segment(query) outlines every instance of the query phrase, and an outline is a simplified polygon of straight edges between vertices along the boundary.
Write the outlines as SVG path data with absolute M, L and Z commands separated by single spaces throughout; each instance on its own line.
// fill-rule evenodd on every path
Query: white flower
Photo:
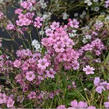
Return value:
M 39 34 L 42 35 L 44 34 L 44 31 L 40 31 Z
M 48 18 L 49 16 L 46 14 L 44 14 L 43 17 L 44 20 Z
M 38 43 L 38 41 L 34 39 L 32 42 L 32 45 L 36 45 L 34 44 Z
M 86 15 L 86 11 L 83 11 L 82 14 L 85 15 Z
M 84 18 L 86 14 L 86 10 L 85 12 L 84 10 L 80 16 L 80 18 Z
M 74 33 L 69 33 L 69 37 L 73 38 L 74 37 L 78 34 Z
M 3 0 L 0 0 L 0 3 L 3 3 Z
M 42 17 L 43 17 L 43 20 L 47 20 L 45 19 L 49 20 L 51 16 L 51 15 L 50 11 L 49 13 L 44 13 Z
M 40 3 L 44 3 L 44 0 L 40 0 Z
M 81 13 L 80 18 L 82 18 L 83 20 L 84 16 L 83 13 L 82 15 Z
M 92 2 L 88 2 L 88 6 L 91 6 L 92 4 Z
M 78 15 L 78 13 L 74 13 L 74 17 L 77 17 Z
M 41 3 L 41 6 L 44 10 L 47 6 L 47 4 L 45 3 Z
M 62 15 L 64 20 L 66 20 L 69 16 L 65 11 Z
M 74 37 L 78 35 L 76 34 L 77 30 L 72 30 L 72 33 L 69 33 L 69 37 L 73 38 Z
M 85 0 L 84 2 L 89 6 L 93 5 L 91 4 L 93 3 L 89 0 Z
M 87 39 L 91 39 L 91 35 L 85 35 L 86 40 Z
M 105 19 L 105 21 L 109 21 L 109 17 L 108 15 Z
M 93 0 L 93 2 L 98 2 L 98 0 Z
M 37 50 L 35 51 L 40 51 L 41 47 L 39 42 L 38 41 L 34 39 L 32 42 L 32 46 Z
M 99 7 L 94 7 L 94 11 L 97 11 L 95 12 L 99 11 Z
M 76 30 L 72 30 L 73 33 L 76 33 L 78 31 Z
M 87 42 L 86 38 L 83 38 L 82 42 L 85 44 L 86 42 L 87 44 Z
M 46 25 L 44 29 L 45 30 L 49 29 L 48 25 L 47 27 Z
M 106 13 L 104 12 L 100 12 L 100 15 L 106 15 Z
M 102 21 L 98 20 L 96 20 L 96 24 L 98 25 L 102 25 L 104 23 Z

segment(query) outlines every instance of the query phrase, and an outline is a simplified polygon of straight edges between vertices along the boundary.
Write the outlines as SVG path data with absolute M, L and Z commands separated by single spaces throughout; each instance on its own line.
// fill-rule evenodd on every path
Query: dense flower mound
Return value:
M 109 0 L 44 0 L 0 0 L 0 108 L 39 108 L 43 108 L 70 109 L 96 109 L 98 108 L 103 109 L 109 109 L 109 14 Z
M 64 68 L 67 70 L 69 70 L 73 68 L 75 70 L 77 70 L 79 67 L 79 61 L 78 63 L 79 53 L 71 47 L 75 46 L 74 45 L 73 39 L 72 41 L 71 38 L 70 39 L 66 31 L 64 30 L 67 28 L 61 27 L 57 27 L 59 28 L 54 28 L 57 30 L 48 29 L 52 31 L 49 31 L 49 35 L 47 31 L 49 30 L 47 29 L 46 31 L 49 37 L 47 38 L 43 38 L 41 43 L 45 46 L 49 54 L 53 56 L 54 58 L 54 64 L 56 65 L 54 65 L 57 69 L 58 71 L 58 68 L 61 62 L 62 63 L 63 63 Z M 52 23 L 51 28 L 53 25 Z

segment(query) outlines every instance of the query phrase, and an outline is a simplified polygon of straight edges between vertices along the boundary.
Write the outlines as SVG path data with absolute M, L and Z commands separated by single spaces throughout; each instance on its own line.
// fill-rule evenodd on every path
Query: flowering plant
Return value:
M 78 108 L 79 109 L 84 108 L 88 109 L 105 108 L 109 108 L 109 70 L 109 30 L 109 18 L 108 14 L 109 0 L 103 1 L 105 0 L 83 0 L 79 1 L 55 0 L 13 0 L 5 1 L 1 0 L 0 3 L 0 107 L 5 108 L 41 108 L 74 109 Z

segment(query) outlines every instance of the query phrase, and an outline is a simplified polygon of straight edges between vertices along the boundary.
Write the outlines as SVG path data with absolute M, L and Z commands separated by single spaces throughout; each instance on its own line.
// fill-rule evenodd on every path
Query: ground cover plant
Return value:
M 102 109 L 109 108 L 109 0 L 0 0 L 0 108 L 43 108 L 72 109 L 94 109 L 98 108 Z

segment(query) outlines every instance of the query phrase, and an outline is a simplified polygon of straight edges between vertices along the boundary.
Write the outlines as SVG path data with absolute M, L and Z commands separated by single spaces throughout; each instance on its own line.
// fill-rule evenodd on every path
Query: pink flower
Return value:
M 23 10 L 20 8 L 19 8 L 15 10 L 15 14 L 21 14 Z
M 35 21 L 34 23 L 34 27 L 40 28 L 42 25 L 42 23 L 38 22 Z
M 53 22 L 51 26 L 50 24 L 51 29 L 54 30 L 58 28 L 59 26 L 59 22 Z
M 64 36 L 66 37 L 63 37 L 60 39 L 62 42 L 63 43 L 68 47 L 71 47 L 71 49 L 74 44 L 73 40 L 71 40 L 68 36 Z
M 26 72 L 26 79 L 29 81 L 33 81 L 35 79 L 35 75 L 33 71 L 30 71 Z
M 35 99 L 36 97 L 36 93 L 33 91 L 29 93 L 31 94 L 28 95 L 28 97 L 30 100 L 32 99 Z
M 36 0 L 27 0 L 27 1 L 32 3 L 33 4 L 37 3 L 36 2 Z
M 0 104 L 3 104 L 4 103 L 3 99 L 3 95 L 4 94 L 0 93 Z
M 78 105 L 78 104 L 77 100 L 73 100 L 73 102 L 72 100 L 70 104 L 71 106 L 76 108 Z
M 68 23 L 69 26 L 73 28 L 78 28 L 79 27 L 79 23 L 76 19 L 70 20 L 72 19 L 68 19 L 69 22 Z
M 86 44 L 83 48 L 84 51 L 92 51 L 93 47 L 91 44 Z
M 105 108 L 109 108 L 109 102 L 104 102 L 104 106 Z
M 21 58 L 22 60 L 22 58 L 26 58 L 28 55 L 28 57 L 32 56 L 32 54 L 31 50 L 27 49 L 23 49 L 21 50 L 17 50 L 16 55 L 17 53 L 17 56 Z
M 79 63 L 77 61 L 73 61 L 72 64 L 73 69 L 75 70 L 79 69 Z
M 43 70 L 45 70 L 49 65 L 49 63 L 47 59 L 45 58 L 38 60 L 38 67 Z
M 53 30 L 49 29 L 45 29 L 47 30 L 45 32 L 47 36 L 53 36 Z
M 4 15 L 0 10 L 0 20 L 3 19 Z
M 103 22 L 99 21 L 95 23 L 94 26 L 96 29 L 97 30 L 99 31 L 103 26 L 104 25 Z
M 7 97 L 5 93 L 2 94 L 3 98 L 3 102 L 6 103 L 7 101 Z
M 78 107 L 81 108 L 86 108 L 87 107 L 87 103 L 82 101 L 81 101 L 78 103 Z
M 71 107 L 66 108 L 69 109 L 75 109 L 77 108 Z
M 28 10 L 32 7 L 32 3 L 28 1 L 24 1 L 19 4 L 23 7 L 23 8 Z
M 14 105 L 14 100 L 13 102 L 12 98 L 9 97 L 7 101 L 7 106 L 8 108 L 12 108 Z
M 6 103 L 7 101 L 7 95 L 6 97 L 5 93 L 0 93 L 0 104 Z
M 86 109 L 96 109 L 96 107 L 94 106 L 90 106 Z
M 106 88 L 108 91 L 109 89 L 109 83 L 107 83 Z
M 43 18 L 42 20 L 42 18 L 38 16 L 37 18 L 36 16 L 34 23 L 34 27 L 40 28 L 42 25 Z
M 21 65 L 21 61 L 19 60 L 15 60 L 13 63 L 14 67 L 19 68 Z
M 60 105 L 56 108 L 59 109 L 66 109 L 65 105 Z
M 105 7 L 108 8 L 109 6 L 109 0 L 106 0 L 105 3 Z
M 9 30 L 15 30 L 15 26 L 14 25 L 10 23 L 10 24 L 7 25 L 6 29 Z
M 19 20 L 16 20 L 16 24 L 19 26 L 28 26 L 32 23 L 32 19 L 34 15 L 34 13 L 31 13 L 29 12 L 25 14 L 19 14 L 18 16 Z
M 32 20 L 35 14 L 32 12 L 28 12 L 25 14 L 26 18 L 27 18 L 31 20 Z M 41 18 L 40 17 L 40 19 L 41 19 Z
M 22 70 L 25 71 L 29 69 L 29 63 L 25 61 L 22 66 Z
M 43 21 L 43 18 L 38 16 L 38 17 L 35 18 L 35 21 L 39 22 Z
M 20 83 L 22 80 L 23 79 L 21 74 L 17 74 L 15 78 L 16 82 Z
M 54 78 L 54 76 L 56 73 L 52 68 L 51 69 L 46 71 L 46 76 L 50 78 Z
M 100 82 L 100 78 L 99 77 L 95 77 L 94 81 L 94 85 L 97 86 L 98 86 Z
M 75 81 L 72 82 L 72 87 L 75 88 L 77 87 Z
M 83 68 L 83 71 L 88 75 L 90 74 L 94 74 L 93 70 L 94 72 L 95 69 L 94 68 L 89 66 L 88 64 L 87 66 Z
M 97 86 L 96 89 L 96 93 L 97 91 L 100 95 L 104 89 L 105 90 L 104 86 Z
M 49 42 L 48 38 L 43 38 L 41 41 L 42 45 L 46 47 L 48 47 L 50 42 Z
M 16 25 L 21 26 L 23 26 L 23 21 L 21 20 L 16 20 Z
M 64 42 L 63 44 L 60 40 L 60 42 L 58 41 L 54 46 L 55 51 L 58 52 L 64 52 L 64 46 L 65 48 Z

